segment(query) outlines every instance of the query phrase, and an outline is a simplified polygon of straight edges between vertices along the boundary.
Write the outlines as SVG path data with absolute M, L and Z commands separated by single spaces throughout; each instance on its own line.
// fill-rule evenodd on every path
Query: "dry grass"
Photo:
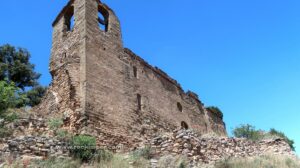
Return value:
M 113 154 L 110 159 L 106 159 L 91 163 L 87 164 L 82 164 L 80 161 L 69 158 L 60 159 L 58 158 L 52 158 L 45 160 L 15 160 L 11 158 L 0 158 L 0 168 L 17 168 L 21 167 L 32 168 L 58 168 L 56 167 L 63 168 L 149 168 L 150 164 L 149 161 L 142 157 L 137 158 L 130 155 L 125 155 Z M 218 163 L 215 165 L 201 165 L 200 167 L 200 162 L 198 168 L 300 168 L 300 163 L 299 159 L 283 156 L 265 155 L 267 156 L 256 157 L 250 158 L 228 159 Z M 189 167 L 187 159 L 183 157 L 170 155 L 161 157 L 158 162 L 158 168 L 187 168 Z
M 178 156 L 176 156 L 166 155 L 168 156 L 164 156 L 159 159 L 158 163 L 158 167 L 161 168 L 186 168 L 188 164 L 187 158 L 182 157 Z
M 298 159 L 285 156 L 277 156 L 271 155 L 268 155 L 264 156 L 251 158 L 235 159 L 233 159 L 225 160 L 221 162 L 216 164 L 215 168 L 300 168 L 300 163 Z
M 3 168 L 78 168 L 80 167 L 80 163 L 78 160 L 74 160 L 70 158 L 60 158 L 62 159 L 56 158 L 50 158 L 46 160 L 32 160 L 30 159 L 16 160 L 12 158 L 8 157 L 0 159 L 2 162 L 0 160 L 0 167 Z

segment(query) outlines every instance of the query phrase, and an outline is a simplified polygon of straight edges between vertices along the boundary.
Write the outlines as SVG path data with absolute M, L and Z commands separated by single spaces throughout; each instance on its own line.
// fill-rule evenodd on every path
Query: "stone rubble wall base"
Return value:
M 192 163 L 200 162 L 208 164 L 214 163 L 221 160 L 232 157 L 238 158 L 260 156 L 268 154 L 277 155 L 284 155 L 294 157 L 296 156 L 287 143 L 282 139 L 273 139 L 256 142 L 249 141 L 245 139 L 222 137 L 200 137 L 195 133 L 189 130 L 176 130 L 173 132 L 151 138 L 138 145 L 135 145 L 142 147 L 147 145 L 151 147 L 154 158 L 159 158 L 167 155 L 180 156 L 186 156 Z M 69 157 L 69 148 L 68 143 L 64 142 L 64 141 L 49 137 L 35 136 L 19 136 L 15 138 L 2 139 L 0 142 L 0 156 L 13 156 L 17 158 L 27 156 L 38 156 L 46 158 L 51 156 L 58 157 Z M 111 150 L 111 145 L 106 148 Z
M 268 154 L 279 155 L 284 155 L 294 157 L 296 156 L 289 146 L 284 140 L 279 138 L 275 139 L 264 140 L 257 142 L 255 142 L 240 138 L 216 137 L 206 137 L 208 138 L 200 137 L 189 130 L 178 130 L 166 135 L 164 135 L 153 138 L 150 142 L 156 156 L 175 155 L 183 155 L 196 162 L 213 163 L 224 159 L 233 157 L 237 158 L 246 157 L 260 156 Z

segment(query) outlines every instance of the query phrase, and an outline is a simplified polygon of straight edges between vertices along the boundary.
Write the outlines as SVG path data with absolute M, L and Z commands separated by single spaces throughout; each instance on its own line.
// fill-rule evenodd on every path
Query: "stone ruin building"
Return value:
M 123 47 L 120 23 L 113 10 L 98 0 L 70 0 L 57 17 L 53 23 L 53 34 L 50 66 L 50 70 L 53 80 L 42 103 L 34 109 L 40 114 L 49 117 L 64 117 L 65 127 L 74 132 L 87 133 L 97 136 L 100 144 L 110 143 L 127 145 L 144 136 L 158 134 L 162 132 L 169 132 L 180 127 L 191 129 L 200 134 L 214 133 L 218 135 L 226 135 L 226 131 L 222 116 L 206 109 L 196 94 L 190 91 L 185 92 L 177 82 L 160 69 L 152 66 L 129 49 Z
M 270 153 L 295 157 L 294 153 L 284 139 L 279 138 L 255 142 L 244 139 L 226 137 L 226 131 L 222 115 L 204 107 L 196 94 L 190 91 L 185 93 L 178 83 L 161 70 L 150 65 L 131 51 L 123 47 L 119 20 L 110 8 L 98 0 L 70 0 L 55 20 L 53 24 L 53 40 L 50 65 L 50 70 L 53 80 L 41 104 L 34 108 L 35 113 L 27 118 L 20 119 L 8 127 L 15 130 L 12 137 L 0 139 L 0 156 L 11 156 L 25 158 L 39 158 L 70 156 L 69 143 L 63 139 L 57 139 L 49 128 L 49 118 L 61 118 L 65 121 L 63 128 L 74 134 L 84 134 L 96 137 L 98 147 L 111 150 L 115 152 L 128 152 L 146 146 L 151 147 L 152 155 L 156 158 L 168 155 L 186 155 L 192 164 L 203 163 L 212 163 L 230 157 L 245 157 L 260 156 Z M 200 136 L 213 133 L 221 136 Z M 151 162 L 151 166 L 156 167 L 155 162 Z

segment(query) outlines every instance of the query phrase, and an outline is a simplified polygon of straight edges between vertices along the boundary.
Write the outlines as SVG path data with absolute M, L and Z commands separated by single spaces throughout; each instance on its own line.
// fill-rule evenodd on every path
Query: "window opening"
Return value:
M 178 110 L 181 112 L 183 111 L 183 107 L 182 107 L 181 103 L 178 102 L 177 105 Z
M 98 24 L 99 28 L 103 31 L 107 31 L 108 29 L 108 15 L 107 11 L 105 11 L 100 5 L 98 12 Z
M 181 123 L 181 128 L 184 129 L 189 129 L 189 127 L 187 123 L 183 121 Z
M 137 71 L 137 67 L 134 66 L 133 69 L 133 73 L 135 78 L 137 78 L 137 74 L 138 76 Z
M 137 100 L 138 106 L 138 110 L 141 110 L 142 108 L 142 100 L 140 99 L 142 99 L 140 94 L 137 94 Z
M 65 17 L 65 24 L 67 28 L 67 31 L 72 31 L 75 25 L 74 9 L 74 7 L 72 7 L 66 12 Z

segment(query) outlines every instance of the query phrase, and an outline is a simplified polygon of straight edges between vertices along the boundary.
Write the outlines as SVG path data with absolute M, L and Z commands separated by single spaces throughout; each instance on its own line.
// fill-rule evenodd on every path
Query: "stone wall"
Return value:
M 26 155 L 27 156 L 38 156 L 46 158 L 51 156 L 56 157 L 69 157 L 69 154 L 68 143 L 58 140 L 54 138 L 47 137 L 33 136 L 19 136 L 19 137 L 11 139 L 5 139 L 1 141 L 0 146 L 0 157 L 1 155 L 8 156 L 12 156 L 18 158 L 20 158 Z
M 55 139 L 53 130 L 49 129 L 48 120 L 44 118 L 34 115 L 30 115 L 19 112 L 23 115 L 27 115 L 11 123 L 4 123 L 5 128 L 13 131 L 12 135 L 8 137 L 0 139 L 0 156 L 12 156 L 16 157 L 29 156 L 38 156 L 42 157 L 55 156 L 68 156 L 69 152 L 66 147 L 67 147 L 67 143 L 62 140 Z
M 38 113 L 50 117 L 59 116 L 65 118 L 65 125 L 75 132 L 88 132 L 92 134 L 102 134 L 114 141 L 110 143 L 123 143 L 128 144 L 134 141 L 143 134 L 155 133 L 167 131 L 182 127 L 190 128 L 200 133 L 208 133 L 213 132 L 220 135 L 226 135 L 225 125 L 222 118 L 218 118 L 205 109 L 197 94 L 190 91 L 186 93 L 177 82 L 160 69 L 152 66 L 128 49 L 124 49 L 122 39 L 120 23 L 114 12 L 106 5 L 97 0 L 71 0 L 53 23 L 53 40 L 50 64 L 50 71 L 53 78 L 52 83 L 42 103 L 35 108 Z M 99 13 L 105 18 L 102 22 L 106 28 L 100 30 Z M 74 26 L 70 24 L 73 15 L 75 19 Z
M 211 164 L 224 159 L 233 157 L 238 158 L 258 156 L 262 156 L 267 154 L 278 155 L 284 155 L 292 157 L 296 157 L 296 156 L 287 143 L 282 139 L 278 138 L 253 142 L 245 139 L 221 137 L 199 137 L 197 134 L 190 130 L 175 130 L 166 134 L 154 137 L 144 137 L 144 142 L 137 145 L 135 149 L 142 148 L 146 145 L 151 147 L 152 160 L 158 159 L 163 156 L 169 155 L 178 156 L 186 156 L 191 163 L 198 164 L 202 163 L 207 164 Z M 22 158 L 25 156 L 29 156 L 35 158 L 36 156 L 46 158 L 51 156 L 58 157 L 69 157 L 69 151 L 70 147 L 68 143 L 62 140 L 59 140 L 51 136 L 33 135 L 18 135 L 20 136 L 1 139 L 0 144 L 0 156 L 12 156 L 16 158 Z M 117 149 L 122 149 L 122 146 L 117 146 L 113 147 L 111 143 L 108 147 L 98 146 L 99 149 L 106 149 L 118 152 Z M 20 124 L 16 129 L 21 128 Z
M 50 63 L 50 72 L 52 76 L 52 82 L 41 104 L 33 109 L 40 115 L 43 116 L 49 116 L 49 118 L 58 117 L 64 117 L 66 122 L 73 130 L 79 128 L 77 121 L 81 119 L 82 115 L 81 114 L 84 107 L 84 89 L 82 89 L 84 77 L 84 61 L 82 57 L 85 50 L 85 43 L 84 38 L 85 27 L 84 2 L 71 0 L 54 22 L 53 26 L 52 45 Z M 74 26 L 69 28 L 67 24 L 69 18 L 73 16 L 73 14 L 75 19 Z
M 234 157 L 238 158 L 245 157 L 260 156 L 268 154 L 279 155 L 285 155 L 295 157 L 295 153 L 291 149 L 289 145 L 282 139 L 278 138 L 259 141 L 260 142 L 255 142 L 244 139 L 239 138 L 217 137 L 200 137 L 195 133 L 189 130 L 176 130 L 174 132 L 156 137 L 148 141 L 154 150 L 154 152 L 158 157 L 166 155 L 184 155 L 195 162 L 209 163 L 213 163 L 224 159 Z

